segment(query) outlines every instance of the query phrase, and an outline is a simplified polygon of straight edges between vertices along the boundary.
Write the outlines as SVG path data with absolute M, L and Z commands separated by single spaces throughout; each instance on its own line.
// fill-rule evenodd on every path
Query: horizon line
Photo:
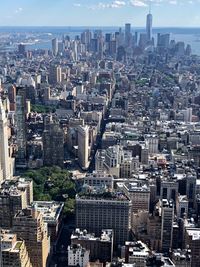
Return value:
M 46 28 L 49 27 L 54 28 L 58 27 L 67 28 L 96 28 L 120 28 L 125 26 L 125 24 L 121 26 L 118 25 L 114 26 L 113 25 L 99 26 L 80 26 L 82 25 L 77 26 L 61 25 L 54 26 L 50 25 L 31 25 L 33 26 L 27 25 L 0 25 L 0 28 L 9 27 L 17 28 L 18 27 L 25 28 L 29 28 L 33 27 L 37 28 L 38 27 L 42 28 L 42 27 Z M 155 26 L 151 28 L 153 29 L 162 28 L 171 28 L 188 29 L 200 29 L 200 26 Z M 146 29 L 145 28 L 147 27 L 143 26 L 134 26 L 132 23 L 132 28 Z

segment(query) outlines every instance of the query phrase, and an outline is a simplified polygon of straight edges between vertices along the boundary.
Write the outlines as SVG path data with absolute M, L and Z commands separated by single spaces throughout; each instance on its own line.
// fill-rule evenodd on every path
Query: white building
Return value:
M 2 183 L 2 181 L 6 179 L 10 179 L 12 175 L 11 160 L 9 156 L 8 143 L 7 123 L 7 121 L 5 111 L 3 107 L 2 101 L 0 99 L 0 183 Z
M 83 248 L 79 245 L 70 245 L 72 246 L 68 246 L 68 266 L 76 266 L 85 267 L 87 266 L 89 262 L 89 258 L 90 252 L 87 250 Z
M 89 166 L 89 126 L 79 126 L 78 129 L 78 157 L 79 163 L 82 169 L 87 169 Z
M 158 153 L 158 143 L 159 141 L 157 136 L 148 136 L 147 139 L 149 151 L 150 154 L 154 154 Z

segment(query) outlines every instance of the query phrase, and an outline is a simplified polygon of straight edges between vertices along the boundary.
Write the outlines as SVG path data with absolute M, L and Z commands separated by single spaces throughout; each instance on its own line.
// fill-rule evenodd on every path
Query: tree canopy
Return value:
M 68 171 L 56 166 L 51 166 L 53 167 L 43 167 L 37 170 L 28 170 L 24 175 L 25 177 L 30 178 L 33 180 L 33 190 L 34 200 L 37 201 L 50 201 L 52 200 L 57 201 L 61 201 L 65 202 L 65 213 L 72 213 L 74 208 L 74 200 L 76 193 L 76 187 L 74 182 L 70 177 L 70 175 Z

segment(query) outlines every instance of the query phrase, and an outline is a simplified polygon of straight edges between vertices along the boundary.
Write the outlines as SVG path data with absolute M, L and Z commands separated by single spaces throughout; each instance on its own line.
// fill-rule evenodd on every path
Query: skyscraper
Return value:
M 163 199 L 162 202 L 162 217 L 161 236 L 161 241 L 162 251 L 168 253 L 172 247 L 173 226 L 174 214 L 174 206 L 172 202 L 165 199 Z
M 49 83 L 52 84 L 61 83 L 62 79 L 62 70 L 60 66 L 52 65 L 50 66 L 49 75 Z
M 150 13 L 147 15 L 146 26 L 147 40 L 150 41 L 152 40 L 152 29 L 153 17 L 151 13 Z
M 16 163 L 16 167 L 22 168 L 26 167 L 26 115 L 25 111 L 26 103 L 26 96 L 25 89 L 23 88 L 18 88 L 18 92 L 16 98 L 16 116 L 17 136 L 17 150 Z
M 87 126 L 79 126 L 78 129 L 78 157 L 79 163 L 82 169 L 87 169 L 89 166 L 89 159 L 88 161 L 89 155 L 88 151 L 89 147 L 89 127 Z
M 9 155 L 8 147 L 8 143 L 7 124 L 7 120 L 5 112 L 1 99 L 0 100 L 0 182 L 1 184 L 3 180 L 11 178 L 11 173 L 9 165 L 10 160 Z
M 52 41 L 52 51 L 54 56 L 57 56 L 58 52 L 58 39 L 56 38 L 55 37 Z
M 129 46 L 131 41 L 131 24 L 130 23 L 126 23 L 125 26 L 125 46 Z
M 48 166 L 57 165 L 61 167 L 62 168 L 63 167 L 64 157 L 64 133 L 62 129 L 59 126 L 58 122 L 52 120 L 52 117 L 46 117 L 45 120 L 45 128 L 43 134 L 43 147 L 44 165 Z

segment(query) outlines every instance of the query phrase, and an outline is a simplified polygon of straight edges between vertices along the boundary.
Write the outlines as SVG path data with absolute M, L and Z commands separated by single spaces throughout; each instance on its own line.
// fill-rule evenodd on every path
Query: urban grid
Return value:
M 151 7 L 146 18 L 146 28 L 136 30 L 129 22 L 117 30 L 87 28 L 73 34 L 55 32 L 51 34 L 43 31 L 10 32 L 6 31 L 0 32 L 0 267 L 65 267 L 69 266 L 92 267 L 200 267 L 200 56 L 193 53 L 192 46 L 181 40 L 173 40 L 170 33 L 162 31 L 154 33 L 152 12 Z M 30 44 L 35 40 L 49 42 L 50 46 L 45 48 L 31 48 Z

